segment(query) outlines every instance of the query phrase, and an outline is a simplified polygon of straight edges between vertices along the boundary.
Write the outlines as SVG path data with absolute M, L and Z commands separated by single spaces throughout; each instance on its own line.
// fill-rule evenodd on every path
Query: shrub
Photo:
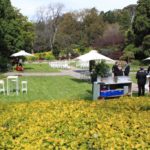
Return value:
M 55 58 L 53 54 L 51 53 L 53 52 L 44 52 L 40 53 L 36 53 L 35 52 L 34 57 L 27 57 L 26 59 L 27 61 L 31 61 L 44 60 L 54 60 Z
M 109 66 L 104 62 L 106 61 L 101 61 L 100 63 L 96 64 L 95 69 L 96 72 L 98 76 L 104 77 L 108 76 L 110 70 Z
M 8 65 L 8 59 L 4 57 L 0 56 L 0 72 L 2 72 L 8 70 L 10 65 Z
M 138 149 L 147 150 L 150 148 L 149 141 L 150 129 L 149 131 L 150 121 L 149 113 L 150 111 L 150 99 L 142 97 L 138 98 L 132 98 L 126 97 L 118 100 L 102 101 L 90 101 L 80 100 L 69 101 L 65 100 L 59 101 L 60 100 L 50 101 L 37 101 L 31 102 L 11 103 L 7 104 L 3 102 L 0 103 L 0 149 L 24 149 L 28 150 L 41 149 L 45 150 L 46 149 L 71 149 L 75 150 L 77 149 L 88 150 L 113 149 L 117 150 L 126 149 Z

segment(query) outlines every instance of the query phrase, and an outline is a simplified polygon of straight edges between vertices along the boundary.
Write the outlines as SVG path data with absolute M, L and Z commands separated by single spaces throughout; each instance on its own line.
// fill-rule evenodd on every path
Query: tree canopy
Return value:
M 27 17 L 23 16 L 19 11 L 18 9 L 14 8 L 11 4 L 10 0 L 0 0 L 0 42 L 0 52 L 1 56 L 9 57 L 13 52 L 15 52 L 20 49 L 31 50 L 34 36 L 33 31 L 33 24 L 29 22 L 28 23 Z

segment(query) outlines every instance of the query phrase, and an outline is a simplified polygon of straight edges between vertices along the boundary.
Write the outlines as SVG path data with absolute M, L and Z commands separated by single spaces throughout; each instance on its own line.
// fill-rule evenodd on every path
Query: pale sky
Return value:
M 12 5 L 20 10 L 23 15 L 28 16 L 31 21 L 34 17 L 38 8 L 42 6 L 45 6 L 49 4 L 59 3 L 64 4 L 65 8 L 64 7 L 66 13 L 68 11 L 81 10 L 85 8 L 91 8 L 95 7 L 96 8 L 100 11 L 105 11 L 117 9 L 121 9 L 128 5 L 133 4 L 137 4 L 137 1 L 139 0 L 11 0 Z

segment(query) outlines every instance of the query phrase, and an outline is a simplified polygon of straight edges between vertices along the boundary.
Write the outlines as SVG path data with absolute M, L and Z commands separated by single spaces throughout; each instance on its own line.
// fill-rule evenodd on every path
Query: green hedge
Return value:
M 44 60 L 54 60 L 55 58 L 55 56 L 51 53 L 53 52 L 44 52 L 40 53 L 36 53 L 35 52 L 34 57 L 27 57 L 26 59 L 27 61 L 31 61 Z

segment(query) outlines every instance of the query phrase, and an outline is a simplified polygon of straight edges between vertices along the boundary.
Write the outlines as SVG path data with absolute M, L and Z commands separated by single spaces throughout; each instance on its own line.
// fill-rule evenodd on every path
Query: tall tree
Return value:
M 150 34 L 150 0 L 139 0 L 138 3 L 137 7 L 136 12 L 135 18 L 133 24 L 133 29 L 135 36 L 135 42 L 136 46 L 140 46 L 142 44 L 143 40 L 146 35 Z
M 118 23 L 114 24 L 107 24 L 104 30 L 103 36 L 101 37 L 95 41 L 95 47 L 105 48 L 110 47 L 114 47 L 112 48 L 118 47 L 119 44 L 120 48 L 123 44 L 124 42 L 124 37 L 120 30 L 120 27 Z
M 88 42 L 89 45 L 87 46 L 92 46 L 96 39 L 100 37 L 101 36 L 102 36 L 104 28 L 104 24 L 103 19 L 99 13 L 97 9 L 93 8 L 88 10 L 86 10 L 85 16 L 83 21 L 84 33 L 86 35 Z
M 74 13 L 65 13 L 61 18 L 60 23 L 60 27 L 58 29 L 58 33 L 56 37 L 57 43 L 60 47 L 60 49 L 71 49 L 73 44 L 77 44 L 80 40 L 80 25 Z
M 0 0 L 0 42 L 0 52 L 2 56 L 9 57 L 10 55 L 11 54 L 19 49 L 24 49 L 28 44 L 28 49 L 31 49 L 32 45 L 30 44 L 33 40 L 33 36 L 32 34 L 32 38 L 29 38 L 31 34 L 31 32 L 33 32 L 32 23 L 28 22 L 27 17 L 24 17 L 19 11 L 19 10 L 13 7 L 12 6 L 10 0 Z M 32 27 L 32 30 L 31 29 Z
M 3 68 L 7 69 L 7 61 L 10 55 L 20 49 L 26 49 L 28 46 L 28 50 L 32 48 L 32 44 L 30 44 L 33 40 L 33 36 L 31 30 L 29 32 L 29 26 L 32 27 L 32 23 L 30 23 L 27 21 L 27 17 L 25 17 L 20 13 L 18 9 L 14 8 L 11 4 L 10 0 L 0 0 L 0 69 Z M 32 35 L 32 36 L 30 36 L 28 35 Z
M 47 46 L 45 47 L 48 48 L 52 50 L 53 51 L 55 40 L 59 25 L 59 20 L 62 14 L 63 6 L 64 8 L 63 4 L 57 3 L 52 5 L 53 4 L 48 5 L 48 7 L 41 7 L 37 12 L 36 30 L 36 42 L 35 40 L 36 45 L 38 45 L 38 41 L 41 41 L 41 40 L 39 40 L 39 37 L 42 37 L 43 44 L 44 42 Z M 40 42 L 39 45 L 41 44 Z

